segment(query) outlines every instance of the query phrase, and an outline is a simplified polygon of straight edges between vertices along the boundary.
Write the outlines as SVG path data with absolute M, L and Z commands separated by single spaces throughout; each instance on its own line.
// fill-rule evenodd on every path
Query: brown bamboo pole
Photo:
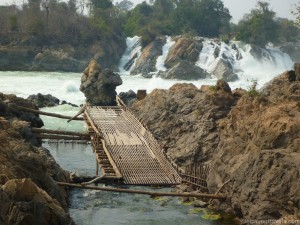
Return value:
M 141 190 L 126 189 L 118 188 L 99 187 L 95 186 L 83 185 L 74 184 L 61 182 L 57 182 L 58 185 L 63 186 L 84 189 L 97 190 L 115 192 L 125 193 L 136 194 L 140 194 L 154 196 L 161 196 L 180 197 L 192 197 L 205 198 L 218 199 L 222 200 L 226 199 L 226 196 L 224 195 L 207 194 L 203 193 L 190 193 L 184 192 L 186 193 L 166 192 L 156 192 Z
M 71 118 L 66 122 L 70 123 L 69 122 L 76 119 L 77 117 L 78 119 L 78 116 L 82 114 L 83 113 L 84 113 L 85 108 L 86 110 L 86 105 L 84 105 L 76 115 Z
M 15 106 L 19 109 L 23 111 L 31 112 L 32 113 L 39 114 L 47 116 L 59 118 L 64 119 L 71 119 L 72 117 L 59 114 L 46 112 L 38 110 L 28 108 L 20 106 Z M 78 120 L 82 121 L 83 119 L 82 117 L 78 117 L 73 119 L 74 120 Z
M 73 136 L 67 135 L 69 136 L 65 135 L 61 135 L 47 134 L 36 134 L 34 135 L 38 138 L 45 139 L 55 139 L 72 140 L 90 140 L 90 137 L 86 136 L 86 137 Z
M 89 134 L 87 133 L 74 132 L 68 131 L 54 130 L 38 128 L 33 127 L 32 130 L 33 133 L 44 134 L 55 134 L 70 135 L 84 137 L 89 137 Z

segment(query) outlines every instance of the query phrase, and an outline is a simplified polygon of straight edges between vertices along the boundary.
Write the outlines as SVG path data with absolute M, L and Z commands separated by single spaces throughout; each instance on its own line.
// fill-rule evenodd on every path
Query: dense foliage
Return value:
M 130 36 L 136 35 L 140 35 L 147 41 L 158 35 L 171 35 L 186 34 L 186 33 L 199 36 L 217 37 L 221 34 L 229 31 L 230 22 L 231 16 L 228 9 L 226 8 L 221 0 L 154 0 L 149 4 L 144 2 L 136 6 L 133 10 L 128 13 L 127 21 L 125 25 L 125 33 Z
M 129 0 L 114 2 L 110 0 L 72 0 L 68 2 L 57 0 L 28 0 L 21 6 L 0 6 L 0 44 L 17 43 L 25 43 L 41 45 L 60 44 L 66 43 L 76 45 L 80 44 L 85 45 L 100 40 L 107 40 L 111 38 L 137 35 L 142 36 L 143 47 L 160 35 L 175 35 L 186 34 L 209 37 L 235 38 L 250 43 L 263 46 L 270 42 L 274 43 L 299 40 L 299 28 L 295 26 L 294 22 L 287 19 L 278 19 L 273 11 L 269 9 L 269 4 L 263 1 L 258 1 L 257 7 L 248 14 L 236 25 L 230 23 L 231 15 L 221 0 L 155 0 L 145 1 L 133 7 L 133 3 Z M 295 14 L 299 15 L 300 10 L 296 7 Z
M 293 22 L 286 19 L 277 19 L 274 11 L 270 10 L 268 2 L 258 1 L 256 8 L 251 11 L 250 14 L 245 15 L 235 28 L 237 34 L 236 38 L 243 41 L 247 43 L 255 44 L 263 47 L 270 42 L 275 44 L 284 41 L 296 41 L 299 37 L 299 29 L 295 26 Z

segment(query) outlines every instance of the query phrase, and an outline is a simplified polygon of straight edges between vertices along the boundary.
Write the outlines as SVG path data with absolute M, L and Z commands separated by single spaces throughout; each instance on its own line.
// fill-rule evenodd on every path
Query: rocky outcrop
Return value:
M 137 94 L 134 91 L 130 90 L 126 92 L 123 92 L 119 93 L 119 96 L 124 103 L 128 106 L 131 106 L 137 98 Z
M 29 70 L 36 55 L 38 51 L 34 48 L 26 47 L 14 47 L 8 46 L 6 47 L 0 47 L 0 70 L 3 71 L 25 71 Z
M 190 80 L 195 80 L 202 79 L 210 77 L 210 75 L 205 71 L 199 67 L 196 66 L 186 61 L 180 61 L 180 62 L 170 69 L 169 69 L 166 71 L 160 71 L 157 75 L 165 79 L 171 79 Z
M 20 42 L 20 40 L 9 43 L 4 43 L 0 48 L 0 70 L 5 71 L 58 71 L 77 72 L 81 72 L 88 64 L 91 58 L 95 59 L 103 68 L 109 68 L 117 72 L 118 68 L 119 62 L 126 47 L 125 37 L 119 34 L 114 34 L 109 39 L 105 37 L 101 37 L 101 39 L 87 44 L 80 43 L 71 45 L 66 40 L 65 44 L 60 44 L 56 41 L 50 42 L 46 40 L 39 40 L 34 37 L 30 37 Z
M 59 99 L 49 94 L 45 95 L 39 93 L 35 95 L 30 95 L 27 99 L 32 102 L 38 107 L 40 108 L 45 107 L 51 107 L 59 105 L 60 101 Z
M 134 75 L 139 74 L 143 74 L 141 75 L 146 76 L 151 72 L 155 72 L 156 70 L 156 61 L 158 57 L 158 56 L 162 55 L 162 48 L 165 42 L 165 38 L 158 38 L 146 46 L 143 50 L 142 54 L 140 56 L 137 60 L 134 67 L 130 72 L 130 74 Z
M 116 87 L 122 84 L 122 80 L 118 74 L 114 73 L 110 70 L 106 69 L 102 71 L 96 60 L 92 60 L 89 65 L 84 71 L 81 80 L 80 90 L 84 93 L 87 103 L 93 105 L 100 105 L 104 106 L 111 105 L 115 105 L 116 103 L 115 96 L 116 98 Z
M 168 90 L 164 90 L 156 89 L 148 95 L 144 100 L 135 102 L 133 106 L 137 116 L 148 126 L 158 140 L 160 140 L 165 149 L 167 154 L 173 161 L 182 166 L 187 165 L 193 162 L 204 162 L 212 158 L 212 156 L 218 144 L 218 130 L 217 121 L 227 115 L 233 105 L 236 103 L 237 99 L 228 89 L 223 90 L 222 85 L 215 87 L 200 90 L 192 84 L 176 84 Z
M 221 58 L 220 58 L 216 64 L 212 72 L 212 74 L 216 76 L 218 79 L 222 79 L 228 82 L 232 82 L 238 80 L 238 75 L 234 73 L 231 63 Z
M 210 170 L 207 181 L 210 193 L 215 193 L 226 181 L 227 183 L 221 190 L 229 199 L 225 202 L 221 203 L 216 200 L 212 201 L 214 205 L 228 212 L 233 212 L 244 224 L 248 224 L 246 219 L 262 220 L 286 218 L 291 214 L 295 218 L 300 218 L 300 196 L 299 177 L 300 143 L 299 139 L 300 133 L 300 108 L 299 104 L 300 96 L 300 81 L 296 78 L 295 71 L 290 71 L 277 77 L 255 95 L 243 90 L 237 90 L 231 91 L 226 82 L 220 80 L 216 86 L 203 86 L 200 90 L 192 84 L 178 84 L 167 90 L 155 90 L 143 100 L 135 103 L 133 107 L 138 117 L 146 124 L 163 146 L 168 156 L 181 167 L 194 162 L 210 164 Z
M 71 224 L 71 219 L 67 211 L 67 192 L 62 188 L 57 185 L 56 181 L 68 182 L 69 177 L 68 173 L 61 169 L 50 154 L 48 150 L 40 147 L 40 142 L 33 143 L 33 136 L 31 132 L 30 126 L 35 126 L 40 127 L 42 124 L 37 116 L 31 113 L 25 113 L 17 109 L 15 105 L 23 106 L 36 109 L 30 101 L 19 98 L 12 95 L 5 95 L 1 94 L 0 103 L 0 185 L 0 197 L 1 201 L 0 214 L 0 224 L 41 224 L 46 225 Z
M 73 58 L 67 54 L 67 53 L 62 50 L 52 50 L 46 49 L 46 50 L 37 54 L 33 60 L 31 70 L 36 71 L 60 71 L 73 72 L 82 71 L 86 65 L 86 62 L 82 62 Z
M 230 112 L 227 118 L 220 123 L 220 141 L 215 155 L 212 160 L 212 169 L 210 172 L 208 183 L 211 191 L 216 190 L 224 182 L 230 179 L 231 183 L 226 189 L 226 194 L 231 197 L 231 204 L 235 213 L 240 216 L 246 217 L 252 219 L 277 219 L 287 214 L 296 214 L 300 216 L 299 204 L 300 200 L 300 188 L 298 184 L 299 174 L 299 163 L 300 157 L 298 136 L 300 134 L 298 117 L 300 116 L 300 108 L 298 102 L 300 95 L 299 82 L 296 81 L 290 82 L 288 78 L 288 72 L 274 79 L 265 89 L 262 95 L 255 97 L 244 95 Z
M 202 41 L 196 39 L 183 36 L 181 36 L 176 39 L 176 43 L 175 44 L 170 50 L 166 59 L 165 64 L 167 68 L 171 68 L 177 64 L 182 60 L 188 61 L 192 63 L 193 65 L 198 59 L 200 51 L 201 52 L 203 45 L 202 46 Z

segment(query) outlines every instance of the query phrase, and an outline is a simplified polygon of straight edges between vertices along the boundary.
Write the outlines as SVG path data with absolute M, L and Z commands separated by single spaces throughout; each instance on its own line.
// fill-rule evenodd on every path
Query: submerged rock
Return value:
M 210 75 L 205 71 L 199 67 L 196 66 L 186 61 L 180 61 L 180 62 L 170 69 L 166 71 L 161 71 L 158 73 L 158 77 L 159 76 L 166 79 L 171 79 L 190 80 L 195 80 L 202 79 L 210 77 Z
M 134 91 L 130 90 L 126 92 L 123 92 L 119 93 L 119 96 L 122 100 L 127 106 L 131 106 L 133 104 L 137 97 L 137 95 Z
M 122 84 L 122 80 L 119 74 L 115 73 L 108 69 L 102 70 L 96 60 L 92 60 L 89 65 L 84 71 L 81 80 L 80 90 L 84 93 L 87 103 L 93 105 L 104 105 L 102 106 L 115 105 L 116 103 L 116 87 Z

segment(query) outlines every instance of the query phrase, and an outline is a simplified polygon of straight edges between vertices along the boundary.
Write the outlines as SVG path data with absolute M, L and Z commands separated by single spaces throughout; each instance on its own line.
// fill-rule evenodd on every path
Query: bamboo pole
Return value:
M 46 134 L 38 134 L 34 135 L 38 138 L 45 139 L 55 139 L 72 140 L 90 140 L 90 137 L 86 136 L 79 137 L 79 136 L 62 135 Z
M 88 133 L 84 133 L 68 131 L 54 130 L 38 128 L 33 127 L 32 130 L 33 133 L 42 134 L 42 133 L 45 134 L 55 134 L 70 135 L 84 137 L 89 137 L 89 134 Z
M 84 105 L 76 115 L 71 118 L 66 122 L 70 123 L 69 122 L 76 119 L 76 117 L 77 119 L 79 115 L 85 112 L 83 111 L 86 109 L 86 105 Z
M 190 197 L 207 198 L 225 200 L 227 196 L 223 195 L 208 194 L 202 193 L 186 193 L 166 192 L 156 192 L 141 190 L 124 189 L 120 188 L 96 187 L 98 186 L 81 185 L 68 183 L 61 182 L 57 182 L 57 185 L 83 189 L 98 190 L 103 191 L 118 192 L 123 193 L 138 194 L 149 195 L 152 197 L 157 196 L 161 196 L 180 197 Z
M 32 113 L 39 114 L 47 116 L 59 118 L 64 119 L 71 119 L 72 117 L 59 114 L 46 112 L 38 110 L 28 108 L 20 106 L 15 106 L 19 109 L 23 111 L 31 112 Z M 73 120 L 78 120 L 82 121 L 84 119 L 81 117 L 76 117 L 78 118 L 73 118 Z

